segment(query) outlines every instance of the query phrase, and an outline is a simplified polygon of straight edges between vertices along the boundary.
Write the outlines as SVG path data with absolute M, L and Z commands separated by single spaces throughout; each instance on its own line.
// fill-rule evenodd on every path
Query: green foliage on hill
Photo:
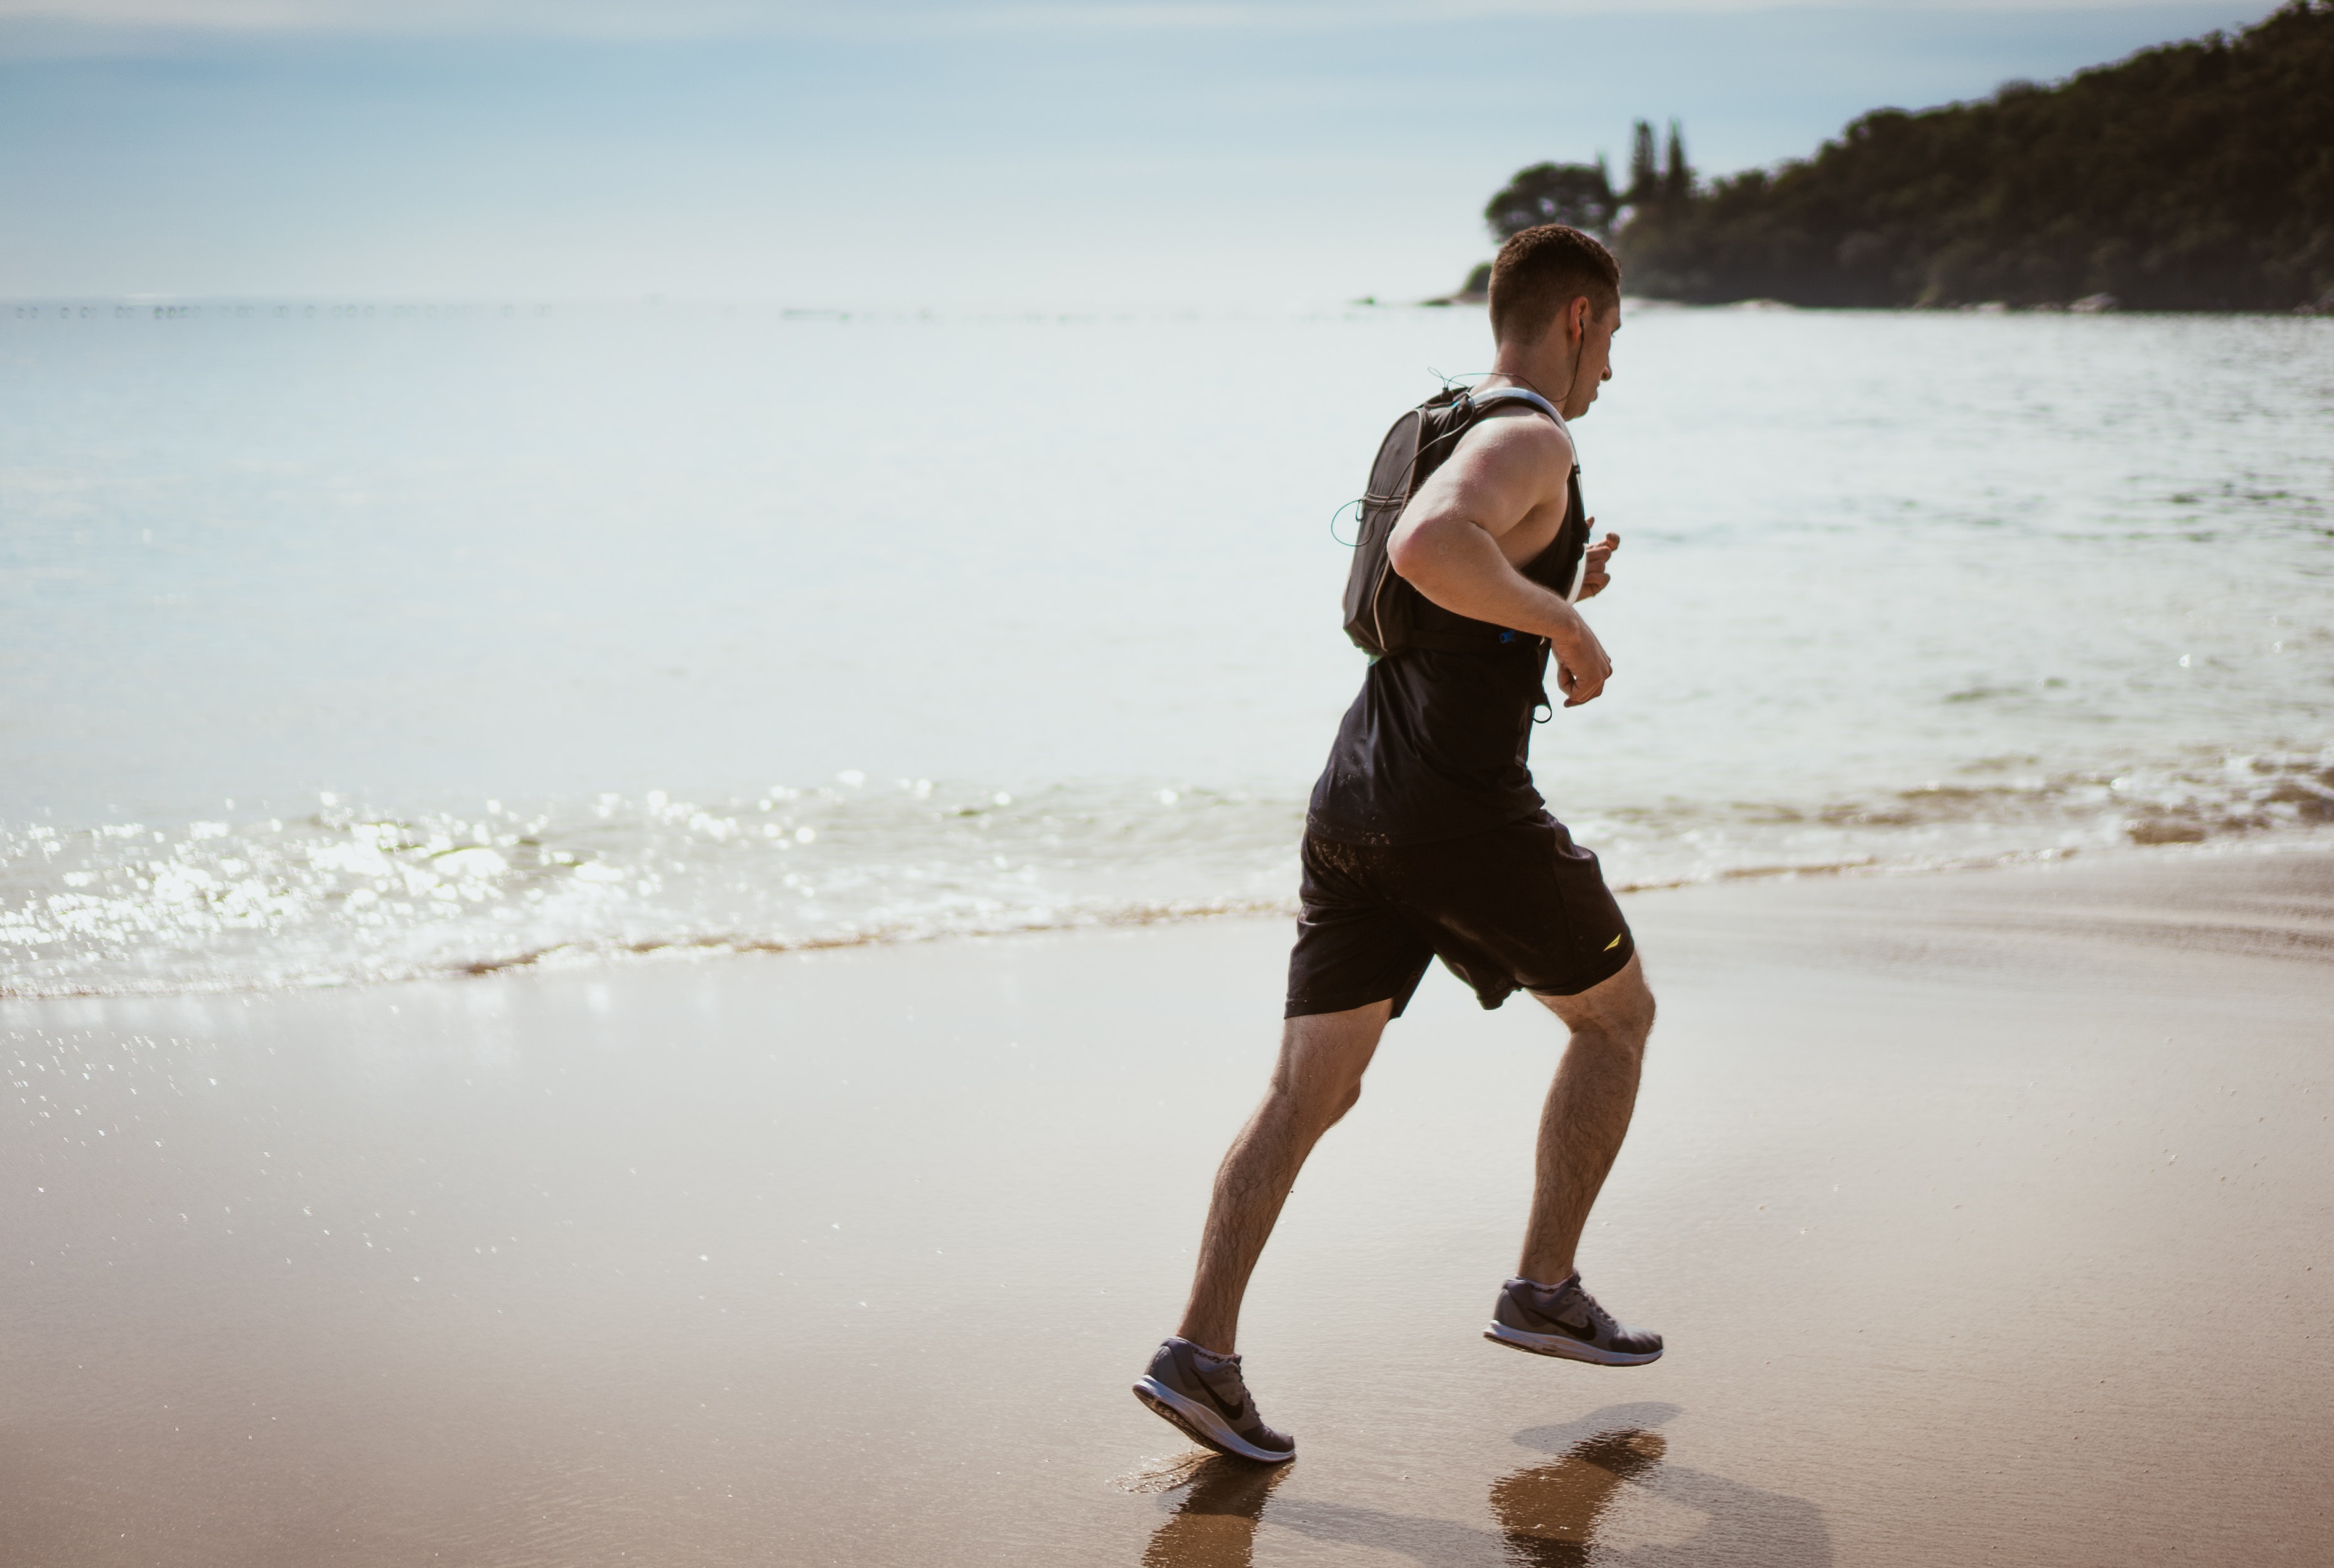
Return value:
M 1862 117 L 1810 159 L 1694 187 L 1677 153 L 1661 189 L 1638 192 L 1614 233 L 1631 293 L 1703 303 L 1767 297 L 1808 305 L 2040 304 L 2108 293 L 2128 309 L 2286 309 L 2324 300 L 2334 288 L 2334 0 L 2295 0 L 2245 32 L 2155 48 L 2050 87 L 2013 82 L 1987 100 L 1914 113 L 1887 108 Z M 1640 137 L 1640 164 L 1650 164 L 1648 131 Z
M 1666 168 L 1656 163 L 1654 135 L 1650 123 L 1640 120 L 1635 124 L 1631 183 L 1625 190 L 1615 190 L 1602 156 L 1595 164 L 1542 163 L 1520 169 L 1486 206 L 1483 216 L 1495 238 L 1502 241 L 1525 228 L 1552 222 L 1565 224 L 1607 239 L 1625 209 L 1664 199 L 1675 200 L 1690 194 L 1693 178 L 1685 159 L 1680 128 L 1675 120 L 1670 124 Z
M 1520 169 L 1485 207 L 1485 221 L 1501 241 L 1524 228 L 1549 223 L 1560 223 L 1602 236 L 1607 234 L 1621 205 L 1601 158 L 1597 164 L 1543 163 Z

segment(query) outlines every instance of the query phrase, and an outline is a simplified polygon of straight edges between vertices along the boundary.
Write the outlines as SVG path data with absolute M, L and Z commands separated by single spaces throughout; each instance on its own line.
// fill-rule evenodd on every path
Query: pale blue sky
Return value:
M 2268 4 L 1760 7 L 1721 1 L 1626 8 L 1544 2 L 1330 6 L 1301 3 L 795 6 L 739 3 L 391 5 L 373 0 L 0 0 L 0 297 L 168 294 L 387 298 L 716 298 L 846 306 L 1299 303 L 1442 292 L 1489 251 L 1478 212 L 1509 170 L 1536 159 L 1625 156 L 1632 118 L 1682 118 L 1696 165 L 1724 171 L 1806 152 L 1863 109 L 1976 97 L 2009 77 L 2050 78 L 2156 43 L 2257 19 Z

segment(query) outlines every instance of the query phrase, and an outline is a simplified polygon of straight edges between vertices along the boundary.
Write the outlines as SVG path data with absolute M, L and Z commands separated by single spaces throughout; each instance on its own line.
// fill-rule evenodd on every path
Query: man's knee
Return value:
M 1318 1133 L 1341 1120 L 1358 1100 L 1363 1077 L 1391 1011 L 1390 1001 L 1336 1014 L 1300 1015 L 1285 1023 L 1282 1049 L 1271 1080 L 1269 1096 L 1280 1113 Z
M 1620 972 L 1584 992 L 1567 996 L 1541 996 L 1538 998 L 1567 1024 L 1576 1036 L 1587 1035 L 1611 1042 L 1616 1047 L 1642 1052 L 1654 1022 L 1657 1005 L 1635 955 Z
M 1333 1126 L 1342 1120 L 1355 1106 L 1361 1096 L 1361 1082 L 1357 1078 L 1347 1088 L 1336 1102 L 1326 1125 Z
M 1359 1072 L 1316 1071 L 1303 1073 L 1276 1073 L 1268 1089 L 1268 1101 L 1278 1115 L 1291 1122 L 1308 1126 L 1317 1133 L 1336 1125 L 1357 1102 L 1363 1087 Z
M 1656 999 L 1640 972 L 1633 971 L 1634 988 L 1622 1001 L 1617 1026 L 1633 1035 L 1640 1048 L 1649 1036 L 1657 1014 Z
M 1602 1021 L 1602 1032 L 1641 1054 L 1651 1034 L 1657 1009 L 1655 998 L 1640 974 L 1631 970 L 1628 976 L 1634 985 L 1614 998 Z

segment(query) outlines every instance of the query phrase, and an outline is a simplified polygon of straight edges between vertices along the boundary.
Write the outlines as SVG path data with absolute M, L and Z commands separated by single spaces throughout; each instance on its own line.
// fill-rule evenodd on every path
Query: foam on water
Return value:
M 132 994 L 385 980 L 636 956 L 782 949 L 1291 909 L 1302 803 L 1187 787 L 1057 786 L 1026 794 L 916 779 L 877 783 L 853 774 L 825 786 L 713 803 L 606 794 L 592 802 L 400 814 L 332 797 L 301 818 L 0 832 L 0 996 Z M 2334 838 L 2334 748 L 2314 755 L 2207 756 L 2117 774 L 1931 784 L 1867 800 L 1635 808 L 1573 823 L 1622 888 L 1805 871 L 1916 870 L 2165 844 L 2262 845 Z
M 1271 908 L 1285 887 L 1291 814 L 1286 803 L 1164 787 L 1129 798 L 1068 787 L 1018 800 L 1006 791 L 854 781 L 718 803 L 603 795 L 589 803 L 400 814 L 331 797 L 307 815 L 235 823 L 113 824 L 65 836 L 41 827 L 5 834 L 0 935 L 8 992 L 20 995 L 165 991 L 386 979 L 644 952 L 801 948 Z

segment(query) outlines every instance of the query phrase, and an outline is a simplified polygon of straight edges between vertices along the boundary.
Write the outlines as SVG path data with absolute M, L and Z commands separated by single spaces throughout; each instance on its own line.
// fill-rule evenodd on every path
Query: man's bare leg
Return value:
M 1583 994 L 1538 998 L 1569 1026 L 1571 1034 L 1545 1104 L 1538 1136 L 1535 1193 L 1519 1270 L 1519 1277 L 1547 1284 L 1559 1284 L 1575 1271 L 1575 1253 L 1587 1219 L 1626 1134 L 1634 1110 L 1644 1046 L 1654 1020 L 1654 1001 L 1635 955 L 1620 973 Z
M 1300 1168 L 1318 1140 L 1359 1098 L 1361 1081 L 1392 1012 L 1386 1001 L 1343 1012 L 1296 1017 L 1285 1023 L 1281 1051 L 1264 1100 L 1233 1142 L 1216 1176 L 1191 1294 L 1177 1336 L 1220 1356 L 1234 1353 L 1239 1313 L 1248 1283 Z

